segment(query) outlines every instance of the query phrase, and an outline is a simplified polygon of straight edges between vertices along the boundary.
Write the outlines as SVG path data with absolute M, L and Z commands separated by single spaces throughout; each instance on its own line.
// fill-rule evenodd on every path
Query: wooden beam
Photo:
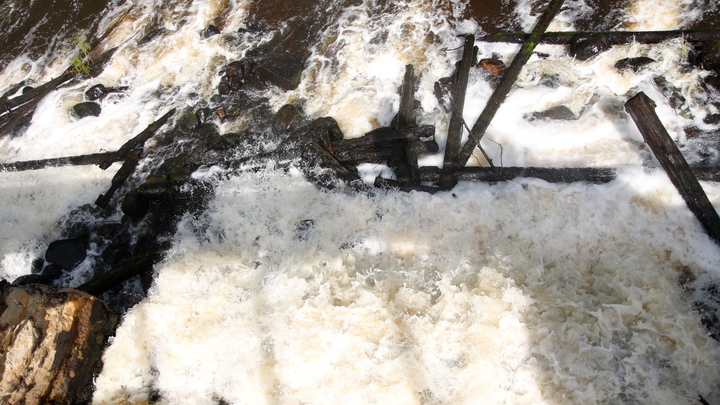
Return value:
M 655 110 L 656 104 L 645 93 L 641 92 L 625 103 L 625 110 L 630 114 L 651 150 L 664 169 L 690 209 L 698 219 L 708 234 L 716 243 L 720 244 L 720 218 L 688 164 L 656 114 Z
M 613 45 L 619 45 L 637 42 L 638 43 L 651 44 L 660 43 L 675 38 L 682 37 L 688 41 L 703 41 L 720 39 L 720 29 L 708 29 L 704 30 L 683 30 L 661 31 L 607 31 L 573 32 L 548 32 L 543 35 L 539 42 L 543 44 L 560 45 L 565 45 L 574 40 L 578 40 L 587 38 L 597 35 L 602 35 Z M 523 43 L 530 34 L 522 33 L 494 33 L 482 37 L 478 40 L 485 42 Z
M 465 166 L 476 146 L 480 146 L 480 141 L 496 113 L 512 87 L 522 68 L 529 59 L 538 42 L 564 3 L 564 0 L 552 0 L 546 10 L 537 22 L 535 27 L 529 37 L 527 37 L 520 50 L 506 70 L 502 78 L 487 103 L 485 108 L 476 122 L 470 132 L 468 141 L 463 146 L 459 154 L 452 165 L 455 170 L 461 167 Z

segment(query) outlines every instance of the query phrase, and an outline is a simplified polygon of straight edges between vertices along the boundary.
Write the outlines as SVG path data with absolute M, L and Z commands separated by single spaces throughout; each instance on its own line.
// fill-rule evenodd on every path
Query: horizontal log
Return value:
M 603 35 L 612 45 L 618 45 L 636 42 L 639 43 L 651 44 L 660 43 L 675 38 L 682 37 L 689 41 L 703 41 L 720 39 L 720 29 L 707 29 L 705 30 L 682 30 L 660 31 L 605 31 L 583 32 L 548 32 L 543 35 L 539 42 L 543 44 L 564 45 L 568 44 L 572 41 L 587 38 L 598 35 Z M 494 33 L 479 38 L 480 41 L 491 42 L 522 43 L 531 34 L 521 33 Z
M 379 128 L 368 133 L 361 137 L 333 142 L 331 144 L 332 152 L 336 154 L 361 149 L 366 149 L 371 148 L 375 145 L 384 142 L 389 142 L 406 139 L 412 141 L 419 141 L 423 138 L 430 138 L 434 136 L 435 132 L 434 126 L 427 125 L 419 127 L 407 129 L 397 129 L 389 127 L 385 127 Z
M 589 167 L 573 168 L 527 167 L 498 167 L 494 168 L 486 167 L 465 167 L 457 172 L 457 180 L 464 181 L 499 182 L 512 180 L 518 178 L 537 178 L 552 183 L 561 183 L 584 182 L 596 184 L 602 184 L 615 180 L 619 171 L 623 168 L 593 168 Z M 692 171 L 698 180 L 720 182 L 720 167 L 693 167 Z M 421 182 L 438 182 L 441 178 L 441 168 L 424 166 L 420 168 Z M 660 172 L 661 168 L 644 169 L 653 172 Z
M 113 161 L 119 161 L 118 156 L 113 152 L 106 152 L 68 157 L 62 157 L 36 160 L 5 163 L 0 163 L 0 171 L 17 171 L 36 170 L 54 166 L 98 165 L 107 162 L 112 159 L 117 159 Z
M 386 163 L 388 159 L 392 157 L 398 142 L 385 142 L 353 150 L 340 153 L 334 152 L 333 154 L 337 160 L 347 165 L 357 165 L 363 163 Z M 426 141 L 424 142 L 411 142 L 411 146 L 417 156 L 422 156 L 439 152 L 439 145 L 434 141 Z

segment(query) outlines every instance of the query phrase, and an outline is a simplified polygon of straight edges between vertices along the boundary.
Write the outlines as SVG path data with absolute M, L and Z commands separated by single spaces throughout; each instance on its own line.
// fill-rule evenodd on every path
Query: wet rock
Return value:
M 703 120 L 704 123 L 711 125 L 716 125 L 720 124 L 720 114 L 708 114 Z
M 674 86 L 661 76 L 654 77 L 654 82 L 662 94 L 668 99 L 669 105 L 673 108 L 680 108 L 686 101 L 685 97 L 681 93 L 679 89 Z
M 148 210 L 148 203 L 147 199 L 135 190 L 126 194 L 121 204 L 121 209 L 124 214 L 129 218 L 134 220 L 138 220 L 146 214 Z
M 485 58 L 480 60 L 477 65 L 478 68 L 483 69 L 489 72 L 494 75 L 498 76 L 503 74 L 507 66 L 502 61 L 495 59 Z
M 561 105 L 539 112 L 534 112 L 524 117 L 530 121 L 539 120 L 576 120 L 580 118 L 571 110 L 567 106 Z
M 634 57 L 630 58 L 626 58 L 619 60 L 615 63 L 614 68 L 621 71 L 624 70 L 631 69 L 635 72 L 637 72 L 643 67 L 651 63 L 655 62 L 655 60 L 651 58 L 647 57 Z
M 53 280 L 52 278 L 38 274 L 27 274 L 29 275 L 24 275 L 17 278 L 13 281 L 12 286 L 20 286 L 32 284 L 38 284 L 51 285 Z
M 105 96 L 108 92 L 107 88 L 101 84 L 97 84 L 88 89 L 85 93 L 85 99 L 92 101 L 97 100 Z
M 605 36 L 601 35 L 594 35 L 589 37 L 585 37 L 575 38 L 570 41 L 570 54 L 577 59 L 582 60 L 587 60 L 598 54 L 610 49 L 611 45 Z
M 70 111 L 70 115 L 75 119 L 81 119 L 85 117 L 92 116 L 99 116 L 101 112 L 101 107 L 98 103 L 91 101 L 80 103 L 72 107 Z
M 702 289 L 697 300 L 694 304 L 695 310 L 699 313 L 702 323 L 708 331 L 713 339 L 720 342 L 720 286 L 716 284 L 710 284 Z
M 219 136 L 219 131 L 217 126 L 213 123 L 206 123 L 199 126 L 196 132 L 197 138 L 204 139 Z
M 273 131 L 278 132 L 292 130 L 296 128 L 304 123 L 304 116 L 298 107 L 290 104 L 286 104 L 278 110 L 273 119 Z
M 303 70 L 303 64 L 291 56 L 284 54 L 279 55 L 272 55 L 260 63 L 255 69 L 255 71 L 259 79 L 270 84 L 281 88 L 285 90 L 293 90 L 299 85 Z
M 158 37 L 166 33 L 168 30 L 162 27 L 161 27 L 151 30 L 142 37 L 137 45 L 141 46 L 148 43 L 152 41 Z
M 711 75 L 709 76 L 708 76 L 704 79 L 705 87 L 720 92 L 720 76 L 715 75 Z
M 202 39 L 207 39 L 213 36 L 220 34 L 220 30 L 214 25 L 211 24 L 202 30 L 200 34 Z
M 2 377 L 0 381 L 0 391 L 3 395 L 3 403 L 11 405 L 59 404 L 84 403 L 92 396 L 92 379 L 99 369 L 102 352 L 108 336 L 112 334 L 117 323 L 117 318 L 102 301 L 90 295 L 71 289 L 61 289 L 45 285 L 33 284 L 13 287 L 4 281 L 0 281 L 0 354 Z
M 195 113 L 187 113 L 178 120 L 177 128 L 183 133 L 188 134 L 193 132 L 197 130 L 200 125 L 200 121 L 198 115 Z
M 213 120 L 212 119 L 214 115 L 212 110 L 208 107 L 202 107 L 204 108 L 199 108 L 195 113 L 198 118 L 198 120 L 201 125 L 208 122 L 208 121 Z
M 49 264 L 43 268 L 40 274 L 43 276 L 50 278 L 52 280 L 54 280 L 58 278 L 64 273 L 64 269 L 60 266 L 56 264 L 52 263 L 50 264 Z
M 331 142 L 339 141 L 344 138 L 342 131 L 339 126 L 339 125 L 335 119 L 331 117 L 322 117 L 318 118 L 310 123 L 307 128 L 309 131 L 314 132 L 320 136 L 318 137 L 324 137 L 326 133 L 328 138 Z
M 702 46 L 700 58 L 701 66 L 703 69 L 715 71 L 720 72 L 720 40 L 711 40 L 702 42 Z
M 73 270 L 80 262 L 84 261 L 87 256 L 87 244 L 86 240 L 80 239 L 65 239 L 63 240 L 57 240 L 51 243 L 46 250 L 45 257 L 46 262 L 52 263 L 56 264 L 66 270 Z

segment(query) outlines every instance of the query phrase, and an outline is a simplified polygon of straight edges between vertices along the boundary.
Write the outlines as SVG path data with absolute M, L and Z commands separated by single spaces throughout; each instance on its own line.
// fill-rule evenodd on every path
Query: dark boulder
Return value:
M 56 264 L 52 263 L 50 264 L 49 264 L 43 268 L 40 274 L 53 280 L 58 278 L 63 274 L 64 270 L 61 266 L 60 266 Z
M 655 62 L 655 60 L 651 58 L 647 57 L 633 57 L 631 58 L 626 58 L 619 60 L 615 63 L 614 68 L 621 71 L 631 69 L 635 72 L 638 72 L 643 67 L 651 63 Z
M 70 113 L 71 117 L 75 119 L 81 119 L 85 117 L 92 116 L 99 116 L 101 112 L 101 106 L 97 103 L 92 101 L 88 101 L 77 104 L 71 108 Z
M 138 220 L 146 214 L 148 210 L 148 202 L 146 198 L 135 190 L 126 194 L 121 204 L 121 209 L 124 214 L 129 218 L 133 220 Z
M 561 105 L 539 112 L 534 112 L 525 117 L 530 121 L 539 120 L 577 120 L 579 117 L 571 110 L 567 106 Z
M 207 39 L 213 36 L 220 34 L 220 30 L 214 25 L 211 24 L 202 30 L 200 34 L 202 39 Z
M 92 101 L 100 99 L 108 93 L 108 89 L 104 85 L 100 84 L 96 84 L 88 89 L 85 93 L 85 99 Z
M 289 104 L 286 104 L 278 110 L 274 117 L 272 125 L 274 132 L 280 132 L 289 130 L 293 130 L 304 123 L 305 117 L 297 106 Z
M 183 133 L 187 134 L 191 133 L 195 131 L 199 128 L 200 124 L 200 119 L 196 113 L 187 113 L 178 120 L 177 128 Z
M 679 108 L 686 102 L 686 98 L 682 95 L 681 91 L 670 83 L 664 78 L 659 76 L 655 76 L 653 80 L 658 89 L 668 100 L 669 104 L 673 108 Z
M 588 37 L 583 37 L 573 38 L 570 42 L 570 54 L 577 59 L 582 60 L 587 60 L 598 54 L 610 49 L 611 45 L 607 38 L 602 35 L 593 35 Z
M 297 88 L 300 82 L 303 70 L 303 63 L 289 55 L 284 54 L 278 55 L 271 55 L 260 63 L 255 69 L 258 78 L 262 81 L 281 88 L 285 90 L 292 90 Z
M 73 270 L 80 262 L 84 261 L 87 256 L 87 241 L 83 239 L 65 239 L 63 240 L 57 240 L 51 243 L 46 250 L 45 257 L 46 262 L 54 263 L 66 270 Z

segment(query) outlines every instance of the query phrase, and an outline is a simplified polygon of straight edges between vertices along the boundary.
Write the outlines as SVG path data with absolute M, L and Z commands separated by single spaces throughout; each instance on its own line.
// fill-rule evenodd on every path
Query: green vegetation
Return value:
M 89 55 L 91 48 L 90 44 L 87 41 L 85 32 L 82 31 L 75 33 L 72 44 L 78 51 L 78 55 L 72 58 L 70 62 L 72 67 L 72 71 L 77 74 L 87 75 L 90 73 L 92 61 Z

